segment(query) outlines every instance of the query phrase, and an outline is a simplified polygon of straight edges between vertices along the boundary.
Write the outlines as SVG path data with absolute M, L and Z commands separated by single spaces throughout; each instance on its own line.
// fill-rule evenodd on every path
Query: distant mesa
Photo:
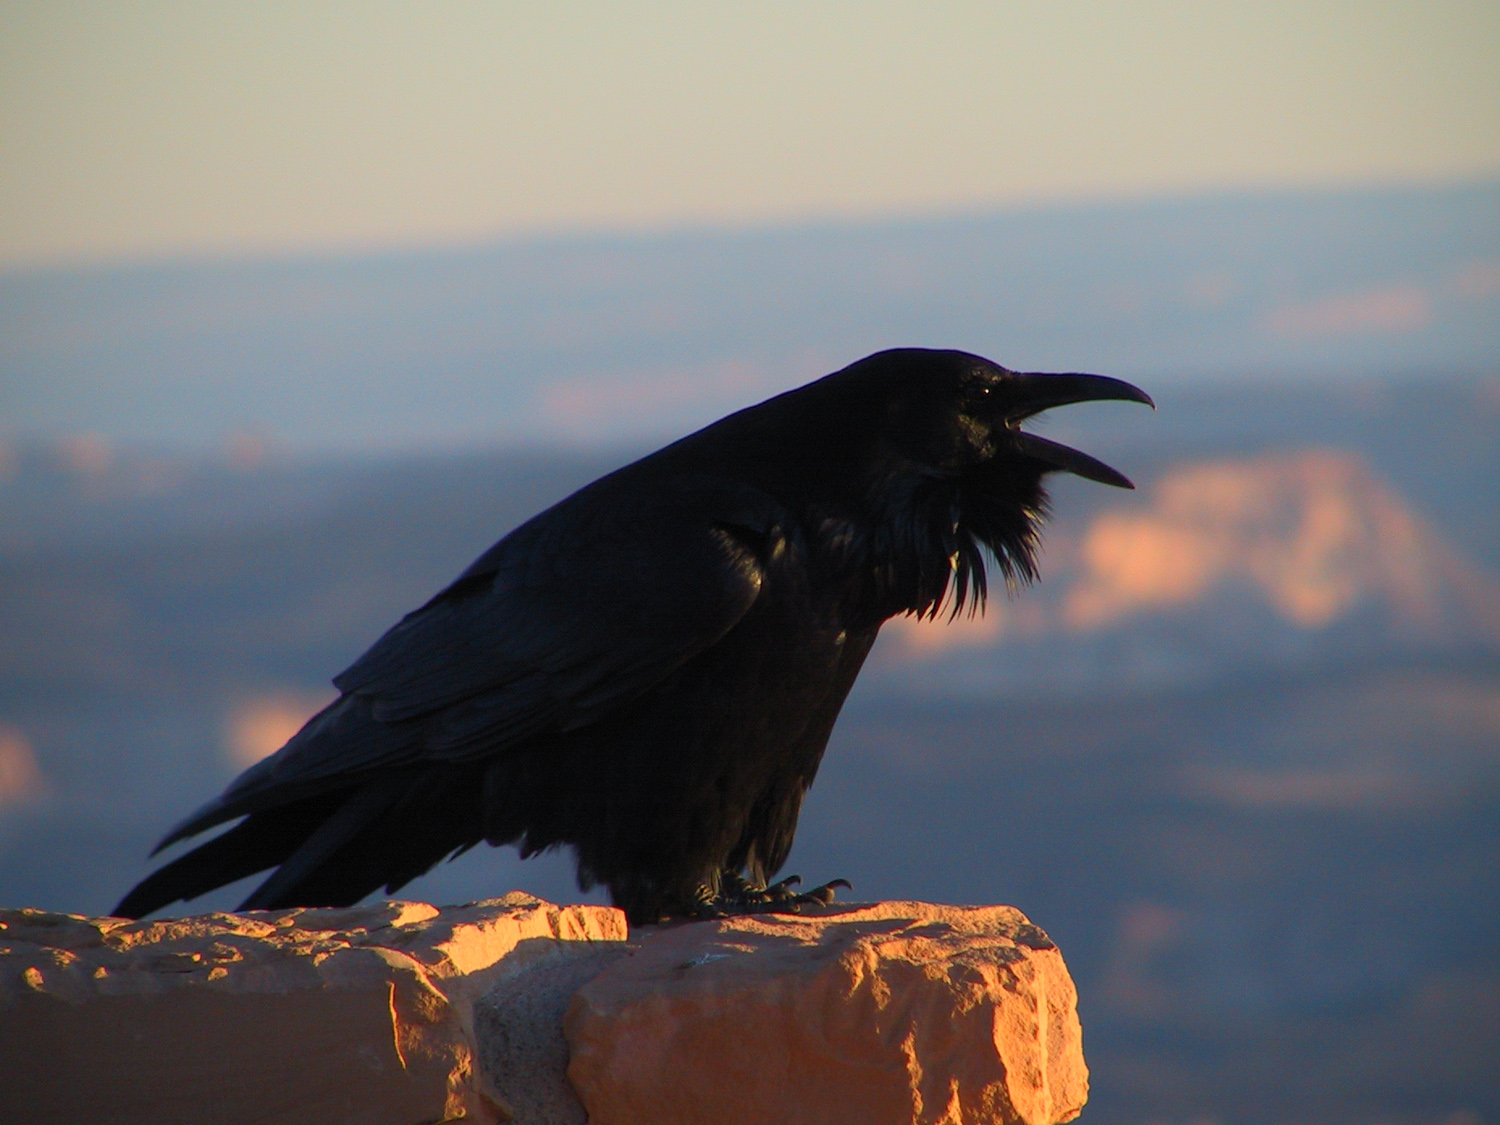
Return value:
M 1042 584 L 1014 599 L 992 598 L 986 617 L 917 622 L 907 617 L 891 622 L 891 658 L 906 663 L 1030 640 L 1080 640 L 1145 628 L 1243 616 L 1248 601 L 1273 623 L 1301 634 L 1320 634 L 1359 620 L 1392 645 L 1500 647 L 1500 583 L 1460 556 L 1354 453 L 1316 449 L 1180 465 L 1165 472 L 1145 494 L 1105 511 L 1080 529 L 1063 519 L 1047 540 Z
M 1354 454 L 1313 450 L 1293 455 L 1269 455 L 1247 460 L 1192 464 L 1169 472 L 1154 488 L 1150 508 L 1143 512 L 1113 511 L 1095 521 L 1082 540 L 1082 576 L 1066 594 L 1063 619 L 1072 630 L 1105 627 L 1138 612 L 1201 602 L 1229 583 L 1252 587 L 1283 620 L 1305 629 L 1323 629 L 1363 604 L 1384 603 L 1400 627 L 1425 637 L 1478 624 L 1500 640 L 1500 590 L 1485 583 Z

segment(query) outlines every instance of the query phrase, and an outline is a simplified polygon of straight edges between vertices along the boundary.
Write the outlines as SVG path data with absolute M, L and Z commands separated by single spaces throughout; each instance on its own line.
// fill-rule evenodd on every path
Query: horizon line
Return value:
M 1500 191 L 1500 168 L 1490 172 L 1438 177 L 1350 181 L 1300 185 L 1281 184 L 1209 185 L 1179 190 L 1146 189 L 1097 194 L 1046 194 L 960 207 L 747 217 L 742 220 L 685 219 L 681 221 L 541 226 L 462 236 L 343 242 L 277 247 L 230 247 L 74 255 L 0 263 L 0 284 L 55 276 L 100 275 L 180 269 L 220 269 L 476 256 L 522 247 L 567 247 L 598 243 L 644 243 L 691 239 L 714 240 L 842 230 L 935 226 L 1064 213 L 1293 199 L 1326 199 L 1342 196 L 1370 197 Z

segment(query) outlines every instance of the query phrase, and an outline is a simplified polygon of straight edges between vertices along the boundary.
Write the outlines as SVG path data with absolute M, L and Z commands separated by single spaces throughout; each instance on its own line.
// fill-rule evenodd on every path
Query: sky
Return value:
M 1454 182 L 1500 176 L 1500 3 L 1445 0 L 1180 3 L 1151 0 L 1027 3 L 316 3 L 0 2 L 0 267 L 459 245 L 528 233 L 754 226 L 831 218 L 966 214 L 1032 201 L 1103 200 L 1218 191 Z

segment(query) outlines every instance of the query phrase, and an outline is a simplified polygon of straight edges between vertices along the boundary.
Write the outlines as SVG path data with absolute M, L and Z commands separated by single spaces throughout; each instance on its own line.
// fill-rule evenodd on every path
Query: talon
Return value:
M 802 880 L 799 875 L 791 875 L 766 888 L 765 893 L 770 899 L 792 897 L 792 888 L 801 884 Z
M 803 882 L 799 875 L 791 875 L 769 886 L 757 885 L 736 872 L 724 872 L 720 879 L 717 894 L 707 885 L 700 885 L 686 912 L 688 917 L 703 920 L 712 920 L 759 913 L 800 913 L 803 906 L 809 904 L 826 905 L 834 901 L 836 888 L 852 889 L 852 884 L 846 879 L 836 879 L 800 894 L 794 889 Z
M 851 884 L 848 880 L 840 878 L 831 881 L 798 896 L 798 901 L 811 901 L 826 905 L 833 902 L 836 897 L 836 888 L 842 887 L 849 890 L 853 889 Z

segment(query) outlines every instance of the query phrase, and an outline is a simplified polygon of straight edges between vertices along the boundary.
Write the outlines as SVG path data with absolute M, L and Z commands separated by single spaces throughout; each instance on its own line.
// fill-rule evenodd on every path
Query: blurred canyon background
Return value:
M 1405 82 L 1426 40 L 1349 63 L 1333 47 L 1353 6 L 1281 10 L 1311 86 L 1265 71 L 1266 119 L 1301 138 L 1288 157 L 1270 131 L 1232 133 L 1230 76 L 1200 124 L 1253 164 L 1172 165 L 1143 122 L 1169 105 L 1132 94 L 1133 58 L 1110 64 L 1143 166 L 1177 169 L 1157 180 L 1115 164 L 1012 183 L 979 167 L 971 195 L 913 187 L 864 195 L 795 165 L 785 178 L 823 196 L 777 195 L 775 162 L 738 164 L 733 189 L 650 197 L 640 183 L 690 181 L 677 149 L 639 144 L 634 124 L 595 142 L 645 155 L 640 181 L 602 181 L 598 206 L 539 182 L 506 221 L 466 228 L 466 197 L 435 195 L 423 213 L 454 221 L 380 232 L 357 176 L 284 187 L 290 166 L 323 171 L 323 150 L 300 141 L 235 180 L 225 146 L 183 150 L 204 207 L 150 212 L 151 132 L 120 132 L 94 176 L 41 175 L 74 158 L 19 95 L 61 80 L 0 47 L 1 156 L 19 153 L 0 192 L 0 418 L 0 904 L 102 914 L 145 872 L 154 841 L 332 698 L 331 677 L 509 528 L 598 475 L 702 424 L 890 345 L 962 347 L 1023 370 L 1092 370 L 1135 380 L 1157 398 L 1156 413 L 1105 403 L 1063 409 L 1035 425 L 1130 474 L 1135 493 L 1056 479 L 1039 585 L 993 595 L 984 616 L 889 623 L 847 706 L 806 806 L 788 873 L 853 880 L 856 898 L 1014 903 L 1057 939 L 1077 979 L 1093 1087 L 1085 1125 L 1283 1122 L 1500 1125 L 1500 137 L 1494 13 L 1431 67 L 1471 83 L 1419 112 L 1319 108 L 1317 82 Z M 410 884 L 400 896 L 452 904 L 519 889 L 576 902 L 569 858 L 480 848 Z M 887 173 L 931 156 L 933 130 L 870 95 L 898 135 L 870 134 Z M 510 156 L 475 155 L 503 187 L 554 148 L 540 132 Z M 31 47 L 94 73 L 57 44 L 106 38 L 33 18 Z M 783 143 L 788 160 L 854 161 L 845 139 Z M 1385 130 L 1407 146 L 1385 166 L 1339 144 Z M 1173 54 L 1146 54 L 1209 74 L 1220 59 L 1185 31 Z M 690 130 L 675 137 L 710 165 L 734 145 Z M 1036 130 L 986 148 L 1023 162 L 1045 145 Z M 1467 165 L 1420 148 L 1447 138 L 1478 153 Z M 819 120 L 832 85 L 782 109 Z M 644 114 L 695 111 L 690 99 L 659 92 Z M 974 85 L 933 62 L 922 39 L 915 73 Z M 188 908 L 230 909 L 246 889 L 236 886 Z M 1040 64 L 1019 50 L 1004 56 L 1018 82 Z M 294 46 L 215 47 L 243 61 Z M 282 91 L 284 135 L 298 139 L 295 98 Z M 295 219 L 278 228 L 255 207 L 276 200 Z M 630 84 L 593 90 L 581 121 Z M 1126 6 L 1106 5 L 1118 36 L 1136 26 Z M 592 166 L 569 154 L 568 183 L 588 184 Z M 418 183 L 413 147 L 391 181 Z M 597 52 L 609 22 L 575 34 Z M 1086 141 L 1108 150 L 1106 110 Z M 185 98 L 172 127 L 205 110 Z

